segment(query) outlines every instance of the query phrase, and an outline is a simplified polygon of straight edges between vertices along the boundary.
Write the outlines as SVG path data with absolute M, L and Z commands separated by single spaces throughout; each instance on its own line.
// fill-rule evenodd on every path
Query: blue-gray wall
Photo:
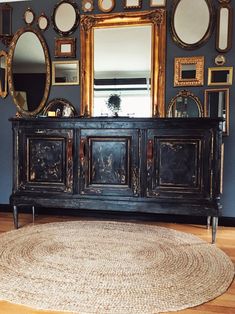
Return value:
M 204 46 L 199 49 L 193 50 L 185 50 L 180 48 L 173 43 L 170 33 L 170 11 L 173 0 L 167 0 L 167 30 L 166 69 L 166 105 L 170 100 L 181 88 L 173 88 L 173 77 L 174 57 L 179 56 L 205 56 L 205 84 L 201 87 L 197 87 L 187 88 L 200 98 L 202 104 L 204 100 L 204 89 L 208 88 L 207 83 L 207 68 L 215 66 L 214 59 L 218 54 L 215 49 L 215 28 L 210 39 Z M 0 204 L 8 204 L 12 186 L 12 139 L 11 126 L 8 119 L 14 115 L 16 111 L 11 97 L 7 96 L 4 100 L 0 99 Z M 224 178 L 222 202 L 223 206 L 223 216 L 230 217 L 235 217 L 235 208 L 234 204 L 235 188 L 235 167 L 233 163 L 235 163 L 235 92 L 232 85 L 230 88 L 230 135 L 224 138 L 225 147 Z M 13 10 L 13 32 L 20 28 L 25 26 L 23 19 L 23 15 L 26 9 L 30 6 L 38 17 L 43 11 L 50 18 L 53 12 L 53 9 L 58 0 L 31 0 L 33 1 L 11 3 Z M 59 86 L 51 87 L 49 100 L 59 96 L 67 99 L 73 103 L 78 110 L 80 105 L 80 86 L 69 86 L 63 87 Z M 54 38 L 58 36 L 53 29 L 51 23 L 49 29 L 43 34 L 48 45 L 52 62 L 54 59 Z M 233 31 L 233 47 L 228 53 L 224 54 L 226 57 L 226 66 L 235 66 L 235 31 Z M 72 35 L 77 37 L 77 59 L 80 59 L 80 50 L 79 29 Z M 119 12 L 123 10 L 122 5 L 123 1 L 116 0 L 116 6 L 113 12 Z M 142 0 L 142 10 L 146 10 L 150 9 L 149 4 L 151 0 Z M 101 13 L 97 7 L 98 0 L 94 0 L 95 4 L 95 10 L 91 13 Z M 81 1 L 76 1 L 80 11 L 82 14 Z M 5 46 L 0 43 L 0 49 L 8 50 Z M 218 6 L 218 1 L 213 0 L 214 6 Z M 235 8 L 235 0 L 231 0 L 231 4 Z M 33 27 L 37 27 L 35 22 Z

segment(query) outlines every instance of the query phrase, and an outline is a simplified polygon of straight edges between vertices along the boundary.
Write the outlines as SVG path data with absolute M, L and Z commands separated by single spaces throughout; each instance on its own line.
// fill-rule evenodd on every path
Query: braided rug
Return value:
M 50 310 L 67 311 L 82 314 L 86 313 L 109 314 L 150 314 L 168 311 L 175 311 L 195 306 L 215 298 L 225 292 L 233 280 L 234 274 L 234 266 L 229 257 L 214 245 L 203 241 L 192 235 L 161 227 L 141 224 L 97 221 L 76 221 L 30 226 L 0 235 L 0 299 L 39 309 Z

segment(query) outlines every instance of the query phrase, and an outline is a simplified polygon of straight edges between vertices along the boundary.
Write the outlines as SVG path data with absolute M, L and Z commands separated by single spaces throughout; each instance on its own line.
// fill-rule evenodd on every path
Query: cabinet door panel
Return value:
M 208 198 L 210 195 L 210 184 L 211 154 L 211 138 L 209 133 L 203 136 L 199 132 L 196 136 L 178 135 L 176 130 L 172 135 L 157 134 L 157 132 L 150 131 L 148 135 L 148 140 L 147 145 L 152 147 L 147 152 L 147 196 L 151 197 L 190 198 Z M 152 149 L 152 154 L 148 154 Z
M 81 166 L 80 176 L 81 188 L 81 194 L 97 195 L 98 194 L 106 195 L 129 196 L 138 196 L 138 146 L 138 132 L 130 130 L 120 130 L 118 136 L 115 131 L 109 130 L 81 130 L 80 164 Z
M 72 130 L 36 130 L 22 130 L 22 136 L 21 138 L 23 150 L 20 154 L 21 164 L 22 165 L 19 170 L 20 176 L 19 189 L 29 191 L 43 191 L 43 193 L 52 192 L 72 192 L 73 180 L 73 159 L 72 155 L 73 135 Z

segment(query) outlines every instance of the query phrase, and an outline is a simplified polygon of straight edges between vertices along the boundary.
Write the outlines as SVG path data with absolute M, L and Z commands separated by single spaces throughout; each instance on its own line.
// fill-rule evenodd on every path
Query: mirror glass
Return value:
M 228 28 L 229 16 L 229 12 L 227 8 L 221 8 L 220 13 L 220 18 L 219 35 L 219 47 L 221 50 L 225 50 L 227 48 L 228 42 Z
M 61 2 L 55 7 L 55 8 L 52 19 L 55 31 L 56 31 L 60 34 L 65 35 L 71 34 L 76 28 L 78 24 L 79 19 L 77 7 L 75 2 L 70 2 L 70 0 L 65 0 Z
M 222 52 L 226 52 L 230 50 L 232 46 L 232 28 L 233 10 L 230 4 L 224 2 L 220 4 L 220 5 L 217 12 L 217 18 L 216 39 L 216 47 L 217 51 Z
M 52 67 L 52 81 L 53 85 L 78 85 L 79 83 L 79 62 L 77 61 L 59 61 L 57 62 L 53 62 Z
M 115 4 L 115 0 L 99 0 L 98 3 L 99 9 L 104 12 L 109 12 L 113 9 Z
M 48 27 L 49 25 L 49 21 L 47 17 L 43 14 L 40 16 L 39 15 L 38 22 L 38 26 L 40 30 L 45 31 Z
M 233 73 L 233 67 L 220 67 L 216 68 L 208 68 L 208 85 L 232 85 Z
M 77 115 L 76 110 L 72 104 L 67 100 L 63 98 L 54 98 L 56 99 L 52 99 L 46 106 L 43 111 L 43 113 L 45 116 L 52 117 L 73 117 Z
M 181 78 L 184 79 L 195 79 L 196 77 L 196 64 L 182 64 L 181 69 Z
M 172 21 L 172 28 L 173 38 L 176 42 L 176 43 L 185 48 L 192 48 L 200 45 L 204 43 L 208 36 L 211 27 L 212 21 L 212 12 L 210 0 L 177 0 L 174 5 L 173 12 Z
M 143 26 L 118 27 L 112 28 L 98 28 L 94 30 L 94 115 L 96 116 L 113 114 L 107 102 L 110 95 L 115 94 L 119 95 L 121 100 L 121 107 L 118 114 L 122 116 L 148 117 L 152 116 L 151 99 L 151 71 L 152 67 L 151 56 L 151 39 L 152 29 L 150 24 Z
M 9 72 L 9 88 L 20 113 L 34 115 L 40 111 L 44 105 L 49 92 L 50 82 L 50 64 L 48 52 L 45 42 L 41 35 L 36 30 L 20 29 L 13 38 L 13 42 L 9 54 L 10 58 L 9 62 L 10 66 L 8 70 Z
M 3 99 L 4 98 L 7 96 L 7 54 L 4 50 L 0 51 L 0 95 Z
M 31 9 L 27 9 L 25 12 L 24 17 L 25 23 L 29 25 L 31 25 L 34 21 L 35 17 L 34 13 Z

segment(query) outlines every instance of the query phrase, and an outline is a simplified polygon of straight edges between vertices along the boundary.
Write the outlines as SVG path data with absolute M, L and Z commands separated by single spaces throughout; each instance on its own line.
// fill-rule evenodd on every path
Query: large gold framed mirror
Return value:
M 35 116 L 43 109 L 48 97 L 50 86 L 51 76 L 49 52 L 45 41 L 40 32 L 30 27 L 26 27 L 18 30 L 15 34 L 11 43 L 8 58 L 8 76 L 9 90 L 11 95 L 20 115 L 25 116 Z
M 6 97 L 8 92 L 7 89 L 7 55 L 6 51 L 2 50 L 0 52 L 0 96 L 1 98 L 5 98 Z
M 143 117 L 164 116 L 165 109 L 165 57 L 166 35 L 166 14 L 165 9 L 159 9 L 154 11 L 135 12 L 127 13 L 117 13 L 97 15 L 81 16 L 81 100 L 81 115 L 94 116 L 109 115 L 107 108 L 107 100 L 111 94 L 116 94 L 120 96 L 121 100 L 121 108 L 119 116 Z

